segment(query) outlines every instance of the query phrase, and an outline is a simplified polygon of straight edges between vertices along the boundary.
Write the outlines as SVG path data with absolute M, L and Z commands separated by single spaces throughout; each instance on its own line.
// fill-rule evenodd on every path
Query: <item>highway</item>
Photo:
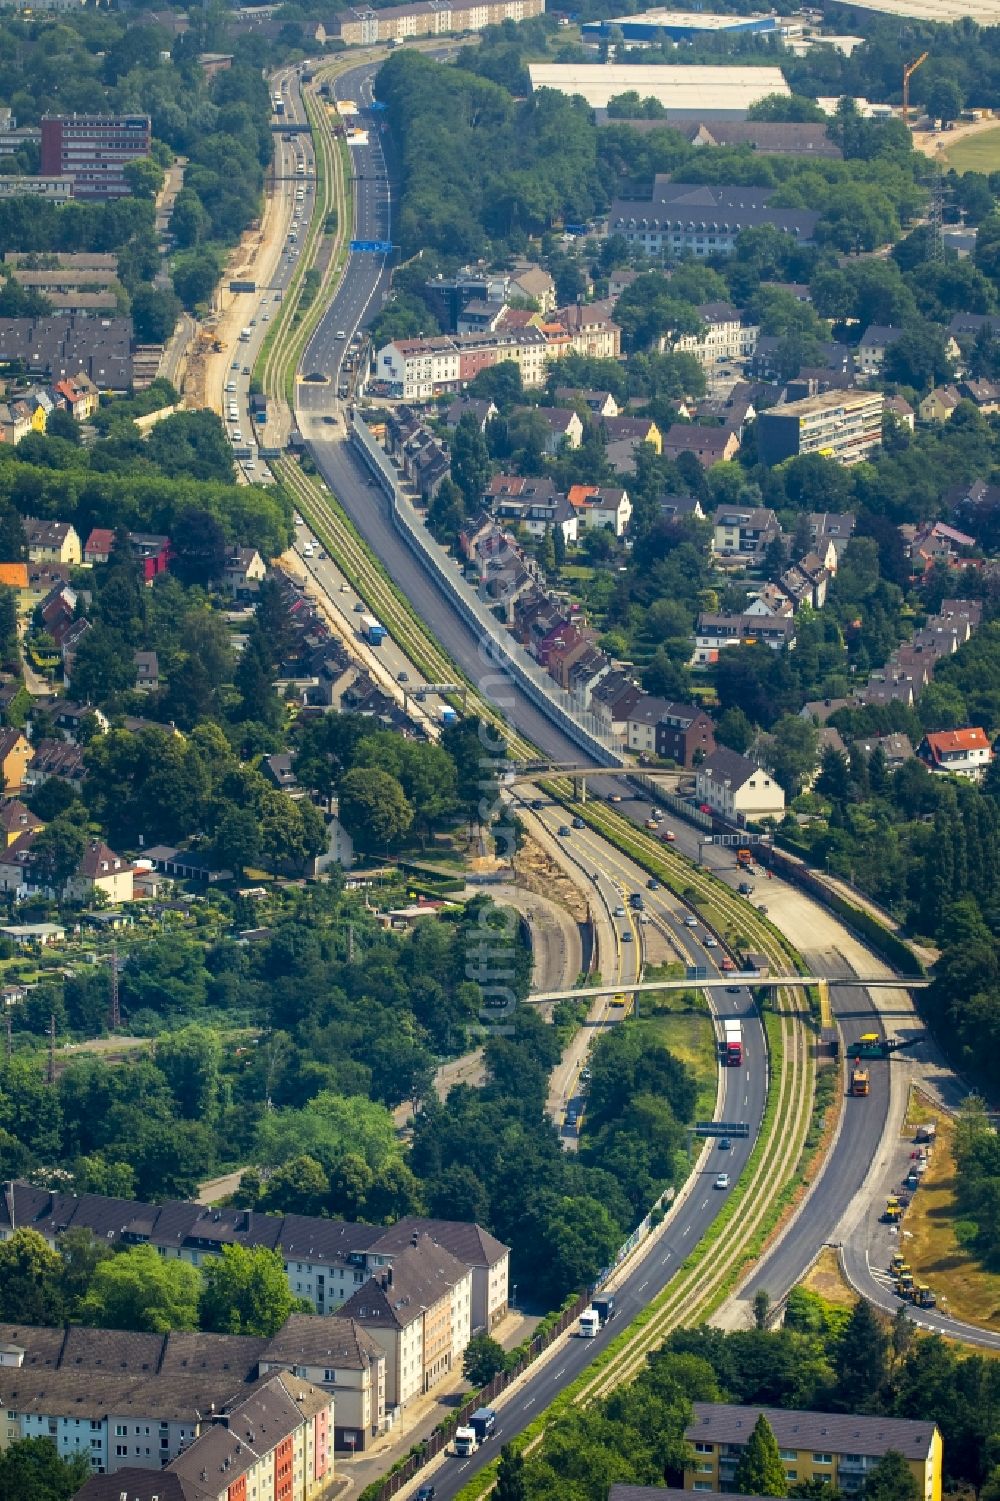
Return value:
M 422 569 L 393 526 L 386 501 L 355 460 L 347 444 L 337 395 L 344 351 L 353 331 L 370 323 L 387 293 L 388 267 L 383 256 L 351 254 L 340 285 L 307 348 L 300 370 L 322 373 L 329 383 L 297 385 L 297 420 L 322 477 L 429 630 L 507 722 L 553 760 L 579 761 L 581 751 L 493 662 L 483 659 L 479 644 L 450 601 Z M 668 1216 L 665 1229 L 629 1269 L 618 1288 L 620 1321 L 594 1340 L 568 1339 L 498 1410 L 497 1440 L 501 1443 L 515 1437 L 602 1350 L 608 1338 L 655 1298 L 709 1227 L 726 1197 L 712 1188 L 720 1153 L 711 1151 Z M 868 1178 L 887 1125 L 890 1064 L 875 1062 L 869 1099 L 846 1102 L 842 1126 L 801 1214 L 755 1274 L 747 1294 L 762 1284 L 777 1297 L 803 1275 L 820 1244 L 832 1235 L 853 1201 L 872 1194 Z M 750 1140 L 735 1139 L 725 1167 L 735 1179 L 744 1167 L 761 1120 L 767 1089 L 767 1068 L 762 1031 L 748 1016 L 749 997 L 744 990 L 731 1004 L 747 1021 L 747 1060 L 743 1068 L 724 1070 L 720 1118 L 749 1121 Z M 368 142 L 351 147 L 355 176 L 355 239 L 391 240 L 392 189 L 386 180 L 379 114 L 365 110 L 359 123 L 368 128 Z M 610 899 L 609 881 L 636 891 L 645 885 L 646 874 L 590 831 L 573 829 L 567 841 Z M 666 892 L 646 893 L 649 912 L 698 964 L 711 958 L 683 922 L 678 903 Z M 731 852 L 702 844 L 700 833 L 676 818 L 677 851 L 702 862 L 733 887 L 737 879 Z M 795 893 L 796 902 L 810 910 L 789 937 L 817 973 L 845 973 L 827 950 L 813 951 L 810 940 L 813 921 L 833 922 L 822 908 Z M 873 1025 L 874 1009 L 868 991 L 836 991 L 836 1006 L 848 1056 L 851 1041 Z M 495 1442 L 470 1459 L 446 1461 L 433 1477 L 439 1497 L 447 1501 L 498 1451 Z M 592 795 L 621 797 L 620 810 L 641 826 L 649 815 L 649 798 L 639 800 L 625 777 L 596 776 L 589 787 Z M 370 105 L 371 63 L 341 75 L 337 95 Z M 848 1267 L 860 1291 L 895 1311 L 899 1304 L 864 1265 Z M 922 1325 L 953 1333 L 953 1322 L 928 1310 L 912 1311 Z M 768 903 L 780 927 L 778 896 L 784 882 L 768 882 Z M 568 821 L 562 809 L 540 814 L 557 828 Z M 962 1327 L 962 1336 L 991 1344 L 991 1337 Z M 582 1097 L 570 1092 L 568 1102 L 583 1105 Z

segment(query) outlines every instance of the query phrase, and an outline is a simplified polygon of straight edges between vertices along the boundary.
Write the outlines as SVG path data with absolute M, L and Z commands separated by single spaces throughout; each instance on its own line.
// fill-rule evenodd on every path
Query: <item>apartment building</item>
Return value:
M 361 6 L 351 8 L 317 30 L 317 39 L 321 41 L 339 40 L 348 45 L 371 45 L 381 42 L 426 36 L 476 31 L 510 20 L 515 22 L 544 14 L 544 0 L 464 0 L 417 0 L 417 3 L 399 5 L 376 10 Z
M 101 1240 L 124 1245 L 151 1244 L 160 1255 L 179 1257 L 199 1266 L 227 1245 L 263 1246 L 281 1253 L 291 1292 L 309 1300 L 318 1313 L 332 1313 L 345 1305 L 372 1277 L 392 1268 L 405 1249 L 412 1264 L 413 1241 L 436 1247 L 462 1265 L 470 1275 L 468 1316 L 472 1330 L 492 1330 L 505 1317 L 508 1304 L 509 1250 L 480 1227 L 466 1223 L 410 1216 L 389 1227 L 296 1215 L 274 1216 L 236 1208 L 212 1209 L 182 1200 L 155 1205 L 130 1200 L 52 1193 L 19 1181 L 6 1184 L 0 1203 L 0 1240 L 7 1239 L 16 1227 L 33 1227 L 52 1245 L 67 1228 L 90 1228 Z
M 705 367 L 749 359 L 753 355 L 760 330 L 759 326 L 744 321 L 741 311 L 728 303 L 715 302 L 698 305 L 697 312 L 703 327 L 700 333 L 683 335 L 670 343 L 669 339 L 661 340 L 661 348 L 671 347 L 673 351 L 691 353 Z
M 922 1501 L 941 1501 L 942 1436 L 933 1422 L 881 1417 L 695 1402 L 686 1438 L 694 1451 L 694 1461 L 684 1474 L 684 1491 L 724 1492 L 732 1488 L 737 1462 L 762 1411 L 774 1432 L 790 1485 L 822 1479 L 849 1498 L 860 1495 L 866 1475 L 890 1449 L 903 1454 L 918 1485 Z
M 25 176 L 24 175 L 0 175 L 0 198 L 30 197 L 43 199 L 60 204 L 68 203 L 73 196 L 73 178 L 67 175 Z
M 885 396 L 881 393 L 859 389 L 828 391 L 761 412 L 757 420 L 758 449 L 763 463 L 776 464 L 800 454 L 819 453 L 843 464 L 854 464 L 864 459 L 881 444 Z
M 332 1397 L 299 1377 L 282 1372 L 266 1379 L 254 1390 L 213 1413 L 200 1435 L 161 1471 L 138 1465 L 117 1467 L 113 1474 L 95 1474 L 76 1494 L 75 1501 L 154 1501 L 273 1501 L 311 1501 L 328 1490 L 334 1478 Z
M 768 224 L 788 233 L 801 243 L 810 243 L 820 216 L 815 211 L 770 207 L 774 189 L 730 184 L 696 184 L 679 182 L 657 175 L 649 200 L 614 200 L 608 215 L 608 235 L 622 235 L 628 244 L 642 249 L 647 255 L 667 254 L 676 259 L 688 254 L 700 257 L 731 253 L 742 230 Z
M 391 397 L 403 400 L 426 400 L 444 392 L 460 390 L 481 371 L 506 360 L 518 364 L 525 389 L 536 388 L 544 384 L 550 362 L 572 352 L 595 357 L 617 357 L 620 350 L 620 327 L 612 322 L 604 303 L 560 309 L 550 323 L 529 322 L 523 325 L 511 319 L 492 330 L 419 339 L 396 339 L 379 350 L 376 359 L 376 377 L 388 384 Z
M 258 1367 L 261 1375 L 284 1369 L 333 1394 L 335 1414 L 335 1448 L 353 1453 L 363 1452 L 373 1437 L 383 1433 L 386 1418 L 385 1353 L 369 1333 L 351 1318 L 323 1318 L 306 1314 L 293 1314 L 261 1354 Z
M 385 1388 L 387 1409 L 402 1407 L 410 1400 L 429 1391 L 456 1371 L 472 1334 L 472 1271 L 428 1236 L 414 1235 L 411 1241 L 377 1276 L 370 1277 L 342 1308 L 343 1317 L 355 1320 L 372 1338 L 385 1354 Z
M 124 169 L 128 162 L 149 156 L 151 146 L 151 120 L 145 114 L 109 115 L 74 115 L 67 116 L 45 115 L 41 123 L 41 173 L 50 177 L 69 176 L 73 179 L 73 197 L 107 200 L 131 195 L 131 190 Z

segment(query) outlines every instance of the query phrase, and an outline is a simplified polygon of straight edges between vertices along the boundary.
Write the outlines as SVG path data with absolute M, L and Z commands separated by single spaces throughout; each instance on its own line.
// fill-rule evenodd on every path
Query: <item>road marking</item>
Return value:
M 643 1292 L 648 1285 L 648 1279 L 642 1283 L 637 1290 L 639 1292 Z
M 701 1206 L 703 1208 L 707 1207 L 709 1203 L 709 1199 L 707 1198 L 703 1202 Z
M 468 1468 L 471 1461 L 466 1461 L 466 1463 L 461 1466 L 459 1470 L 463 1471 Z
M 672 1253 L 668 1250 L 661 1261 L 661 1265 L 665 1265 L 668 1260 L 669 1260 Z
M 689 1224 L 682 1233 L 685 1238 L 690 1232 L 691 1226 Z
M 749 1104 L 749 1097 L 750 1096 L 746 1095 L 744 1100 L 744 1104 L 747 1105 Z
M 523 1403 L 523 1408 L 528 1408 L 534 1403 L 535 1399 L 534 1397 L 531 1397 Z
M 566 1368 L 565 1366 L 556 1372 L 553 1378 L 554 1380 L 558 1380 L 565 1372 Z
M 750 1073 L 748 1068 L 745 1076 L 747 1081 L 749 1081 L 750 1077 Z

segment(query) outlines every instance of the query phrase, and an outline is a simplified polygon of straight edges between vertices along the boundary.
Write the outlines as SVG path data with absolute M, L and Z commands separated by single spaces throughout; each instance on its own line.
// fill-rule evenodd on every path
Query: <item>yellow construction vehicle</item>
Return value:
M 898 1221 L 902 1215 L 902 1210 L 898 1200 L 894 1195 L 887 1198 L 885 1209 L 882 1216 L 883 1221 L 892 1223 Z
M 869 1095 L 870 1085 L 870 1073 L 868 1069 L 861 1066 L 857 1059 L 851 1074 L 850 1085 L 850 1092 L 851 1096 L 863 1097 Z
M 913 1295 L 913 1301 L 916 1306 L 925 1307 L 934 1307 L 936 1304 L 936 1297 L 927 1284 L 919 1284 L 915 1289 Z
M 904 1255 L 896 1251 L 890 1259 L 889 1270 L 894 1275 L 906 1266 Z
M 914 1280 L 911 1272 L 907 1270 L 899 1273 L 896 1280 L 896 1285 L 897 1291 L 900 1295 L 905 1297 L 912 1294 L 914 1286 Z

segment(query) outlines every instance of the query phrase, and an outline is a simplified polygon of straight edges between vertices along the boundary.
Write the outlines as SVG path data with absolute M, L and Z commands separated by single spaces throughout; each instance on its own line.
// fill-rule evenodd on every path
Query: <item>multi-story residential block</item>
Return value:
M 359 1453 L 384 1429 L 386 1416 L 385 1353 L 371 1335 L 352 1319 L 296 1314 L 291 1316 L 262 1352 L 259 1361 L 260 1374 L 285 1369 L 334 1394 L 335 1407 L 335 1448 Z
M 74 1501 L 119 1501 L 123 1495 L 130 1501 L 253 1501 L 273 1497 L 277 1501 L 311 1501 L 328 1491 L 334 1479 L 333 1440 L 333 1398 L 300 1377 L 281 1371 L 213 1416 L 198 1435 L 164 1470 L 151 1473 L 149 1468 L 132 1465 L 118 1468 L 111 1474 L 96 1474 L 77 1492 Z
M 979 781 L 988 769 L 992 759 L 991 745 L 988 737 L 980 726 L 926 734 L 916 752 L 932 772 L 956 775 Z
M 862 460 L 881 444 L 884 398 L 882 392 L 854 389 L 828 391 L 761 412 L 757 420 L 757 435 L 760 457 L 766 464 L 776 464 L 796 455 L 817 452 L 844 464 L 853 464 Z
M 740 310 L 728 303 L 716 302 L 701 305 L 696 309 L 704 329 L 698 334 L 686 334 L 674 340 L 671 347 L 675 351 L 693 354 L 704 367 L 749 359 L 753 354 L 760 331 L 759 326 L 745 320 Z M 669 338 L 661 341 L 661 347 L 666 348 L 670 343 Z
M 821 1479 L 846 1496 L 861 1494 L 866 1475 L 890 1449 L 903 1455 L 917 1483 L 922 1501 L 941 1501 L 942 1436 L 932 1420 L 919 1421 L 853 1414 L 840 1414 L 695 1402 L 686 1438 L 694 1451 L 693 1464 L 685 1470 L 684 1490 L 724 1491 L 732 1488 L 737 1464 L 761 1411 L 775 1433 L 789 1485 Z
M 316 37 L 321 42 L 339 40 L 348 45 L 373 45 L 381 42 L 481 30 L 487 26 L 531 18 L 544 12 L 544 0 L 415 0 L 415 2 L 373 10 L 361 7 L 351 8 L 317 28 Z
M 124 168 L 128 162 L 149 156 L 151 146 L 151 117 L 142 114 L 110 115 L 73 115 L 68 116 L 43 116 L 41 124 L 41 173 L 50 176 L 69 175 L 73 180 L 73 195 L 77 198 L 111 199 L 131 195 L 131 189 Z
M 761 558 L 771 544 L 782 537 L 781 527 L 774 510 L 763 507 L 722 506 L 716 511 L 713 519 L 713 549 L 716 554 L 727 557 Z
M 470 1316 L 475 1330 L 491 1331 L 506 1316 L 508 1301 L 509 1249 L 476 1225 L 410 1216 L 389 1227 L 295 1215 L 275 1216 L 234 1208 L 219 1210 L 184 1201 L 155 1205 L 91 1195 L 81 1197 L 45 1191 L 20 1181 L 7 1185 L 0 1201 L 0 1240 L 9 1238 L 13 1228 L 26 1225 L 38 1230 L 51 1245 L 67 1227 L 90 1228 L 103 1240 L 125 1245 L 151 1244 L 164 1256 L 178 1257 L 199 1266 L 226 1245 L 263 1246 L 281 1253 L 291 1292 L 308 1300 L 319 1313 L 333 1313 L 372 1277 L 393 1266 L 399 1252 L 412 1252 L 412 1240 L 439 1248 L 466 1267 L 470 1275 Z M 63 750 L 80 754 L 79 748 L 59 743 Z
M 738 235 L 745 229 L 767 224 L 787 232 L 802 244 L 811 241 L 820 214 L 802 209 L 784 209 L 770 206 L 774 189 L 728 184 L 697 184 L 678 182 L 658 174 L 649 200 L 614 200 L 608 215 L 608 235 L 621 235 L 631 245 L 642 249 L 647 255 L 667 254 L 676 259 L 686 254 L 703 257 L 731 253 Z
M 414 1397 L 430 1391 L 459 1367 L 463 1351 L 471 1338 L 472 1270 L 427 1236 L 416 1235 L 378 1274 L 369 1278 L 343 1306 L 342 1315 L 354 1320 L 369 1333 L 385 1354 L 386 1403 L 389 1409 L 401 1407 Z
M 784 792 L 771 775 L 759 765 L 726 747 L 718 747 L 696 768 L 696 789 L 698 798 L 730 822 L 738 823 L 765 817 L 779 817 L 784 813 L 785 801 Z M 696 1411 L 702 1404 L 695 1404 Z

